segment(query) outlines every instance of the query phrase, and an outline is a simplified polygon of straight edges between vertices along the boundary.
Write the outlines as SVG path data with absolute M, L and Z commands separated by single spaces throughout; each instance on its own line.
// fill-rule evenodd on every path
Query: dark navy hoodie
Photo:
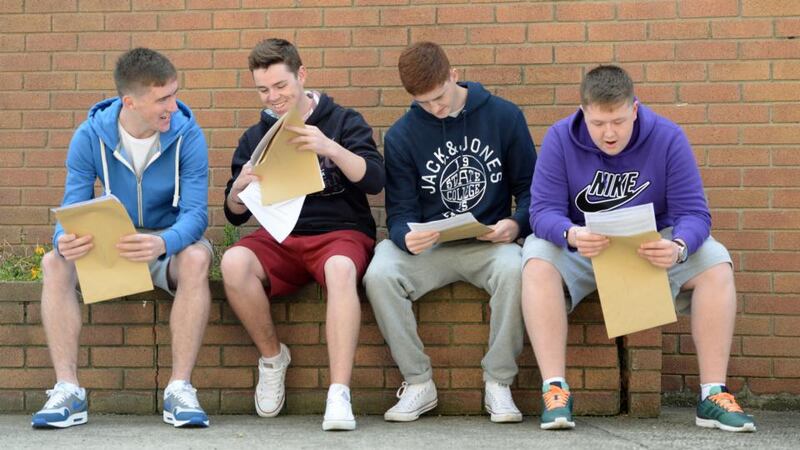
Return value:
M 346 149 L 364 158 L 366 165 L 365 176 L 356 183 L 350 182 L 337 166 L 326 158 L 320 158 L 320 166 L 325 184 L 324 190 L 307 196 L 292 234 L 313 235 L 340 230 L 358 230 L 375 239 L 376 228 L 366 194 L 377 194 L 383 189 L 385 176 L 383 161 L 372 136 L 372 129 L 358 112 L 340 106 L 325 94 L 320 94 L 319 102 L 310 117 L 306 120 L 306 124 L 318 127 L 323 133 Z M 243 165 L 248 162 L 258 143 L 277 119 L 263 110 L 260 122 L 247 130 L 242 136 L 233 157 L 231 166 L 232 176 L 228 182 L 225 192 L 227 198 L 234 181 L 239 174 Z M 225 202 L 224 211 L 227 219 L 234 225 L 239 225 L 247 221 L 251 215 L 249 210 L 240 215 L 232 213 Z
M 501 219 L 512 218 L 519 224 L 521 239 L 530 233 L 528 210 L 530 203 L 530 183 L 536 157 L 535 149 L 523 113 L 513 103 L 491 94 L 479 83 L 467 82 L 458 84 L 468 89 L 465 107 L 457 116 L 438 119 L 415 103 L 386 133 L 385 138 L 387 223 L 390 237 L 397 246 L 407 251 L 405 236 L 409 231 L 408 222 L 428 222 L 471 211 L 479 222 L 492 226 Z M 516 202 L 516 208 L 512 212 L 512 195 Z

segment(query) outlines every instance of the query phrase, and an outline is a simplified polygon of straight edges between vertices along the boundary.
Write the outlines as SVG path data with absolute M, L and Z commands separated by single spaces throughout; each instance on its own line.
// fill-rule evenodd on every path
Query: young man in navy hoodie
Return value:
M 290 128 L 301 135 L 294 139 L 300 151 L 312 151 L 318 155 L 325 187 L 322 191 L 306 196 L 298 221 L 288 237 L 279 244 L 263 227 L 245 237 L 224 254 L 221 266 L 227 298 L 261 354 L 255 400 L 257 412 L 263 417 L 275 417 L 284 405 L 285 394 L 284 379 L 291 359 L 289 349 L 279 341 L 271 318 L 269 297 L 291 293 L 313 279 L 325 288 L 327 296 L 326 334 L 330 366 L 330 382 L 326 410 L 322 426 L 324 430 L 354 430 L 356 425 L 351 406 L 349 386 L 361 319 L 357 287 L 372 254 L 377 231 L 366 194 L 378 194 L 384 187 L 383 160 L 372 137 L 373 131 L 358 112 L 340 106 L 325 94 L 304 89 L 307 72 L 295 47 L 283 39 L 268 39 L 256 45 L 249 57 L 249 67 L 264 108 L 259 123 L 249 128 L 241 138 L 232 160 L 232 176 L 227 184 L 224 211 L 228 220 L 236 226 L 246 222 L 252 215 L 237 195 L 256 179 L 248 162 L 257 145 L 277 119 L 295 106 L 305 118 L 305 128 Z
M 387 421 L 412 421 L 437 405 L 437 393 L 432 377 L 431 362 L 418 335 L 411 304 L 426 293 L 456 281 L 468 281 L 490 293 L 491 318 L 488 351 L 482 361 L 485 385 L 485 405 L 493 422 L 520 422 L 522 417 L 512 398 L 509 387 L 517 373 L 516 358 L 522 349 L 523 327 L 520 311 L 521 248 L 515 241 L 530 234 L 528 216 L 530 178 L 537 155 L 523 114 L 515 105 L 490 93 L 477 82 L 460 83 L 442 48 L 432 42 L 419 42 L 402 51 L 398 65 L 401 81 L 414 100 L 409 110 L 386 133 L 384 150 L 387 169 L 386 206 L 390 239 L 379 244 L 364 281 L 379 327 L 405 380 L 398 392 L 399 402 L 384 414 Z M 408 223 L 433 221 L 468 212 L 494 230 L 476 239 L 438 244 L 439 232 L 410 231 Z
M 169 323 L 172 334 L 172 375 L 164 393 L 164 421 L 175 426 L 208 426 L 209 420 L 198 401 L 190 380 L 207 321 L 210 305 L 208 274 L 212 251 L 210 243 L 202 237 L 207 225 L 208 162 L 206 141 L 189 108 L 177 100 L 178 80 L 175 68 L 166 57 L 150 49 L 136 48 L 123 54 L 117 61 L 114 78 L 119 97 L 103 100 L 90 109 L 88 119 L 79 126 L 70 143 L 66 161 L 66 179 L 62 206 L 94 198 L 94 183 L 99 179 L 105 194 L 114 194 L 125 207 L 138 232 L 123 238 L 118 245 L 120 255 L 133 261 L 149 263 L 153 284 L 175 296 Z M 86 391 L 78 385 L 77 370 L 81 313 L 75 289 L 76 281 L 75 261 L 84 256 L 92 249 L 92 236 L 68 234 L 57 224 L 53 240 L 54 249 L 43 257 L 42 319 L 57 380 L 43 409 L 33 416 L 32 425 L 37 428 L 63 428 L 88 421 Z
M 693 290 L 690 304 L 677 302 L 678 311 L 691 305 L 692 333 L 698 356 L 702 391 L 696 419 L 698 426 L 734 431 L 756 431 L 751 417 L 743 413 L 725 384 L 736 311 L 736 298 L 731 259 L 725 247 L 710 236 L 711 221 L 698 169 L 688 139 L 678 126 L 648 109 L 634 97 L 633 82 L 624 70 L 615 66 L 600 66 L 587 73 L 580 87 L 581 105 L 577 112 L 553 125 L 543 139 L 531 189 L 530 221 L 534 234 L 526 239 L 523 251 L 523 313 L 543 380 L 543 398 L 542 429 L 573 428 L 571 395 L 565 377 L 567 314 L 596 286 L 590 258 L 599 254 L 610 244 L 607 237 L 591 233 L 585 227 L 584 213 L 653 203 L 661 239 L 641 246 L 638 254 L 657 267 L 667 269 L 673 297 L 681 290 Z M 562 281 L 566 283 L 572 302 L 565 303 Z

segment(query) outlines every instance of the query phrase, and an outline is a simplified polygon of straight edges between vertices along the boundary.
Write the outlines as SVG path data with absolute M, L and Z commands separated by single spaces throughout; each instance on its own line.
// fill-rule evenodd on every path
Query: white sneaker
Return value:
M 398 390 L 396 395 L 399 399 L 398 403 L 388 410 L 384 415 L 384 419 L 387 421 L 410 422 L 418 419 L 420 415 L 436 407 L 438 403 L 436 388 L 433 380 L 429 380 L 423 383 L 411 384 L 403 382 Z
M 280 347 L 279 362 L 271 363 L 265 363 L 263 357 L 259 359 L 259 378 L 255 393 L 255 405 L 258 415 L 262 417 L 276 417 L 284 405 L 285 401 L 285 378 L 287 370 L 291 360 L 289 349 L 281 342 Z
M 335 430 L 354 430 L 356 427 L 356 422 L 353 415 L 352 410 L 349 392 L 349 387 L 339 384 L 332 384 L 329 388 L 325 413 L 322 428 L 324 431 Z
M 514 403 L 510 389 L 508 385 L 490 381 L 485 382 L 485 407 L 490 416 L 491 421 L 497 423 L 522 422 L 522 414 Z

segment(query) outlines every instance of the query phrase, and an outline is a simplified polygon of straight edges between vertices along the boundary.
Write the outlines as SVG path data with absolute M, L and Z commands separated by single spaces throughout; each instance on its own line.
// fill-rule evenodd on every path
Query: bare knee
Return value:
M 685 289 L 706 289 L 715 292 L 724 292 L 727 290 L 735 291 L 735 285 L 733 271 L 730 264 L 722 263 L 711 267 L 690 280 L 684 286 Z
M 249 278 L 256 275 L 252 264 L 260 264 L 252 251 L 243 247 L 232 247 L 223 254 L 220 265 L 220 269 L 222 273 L 223 281 L 226 286 L 237 286 Z
M 211 259 L 210 253 L 206 247 L 201 244 L 192 244 L 178 253 L 175 260 L 177 264 L 179 281 L 188 280 L 202 281 L 207 280 Z
M 340 283 L 354 281 L 356 276 L 356 269 L 355 264 L 349 257 L 338 255 L 336 255 L 329 258 L 324 265 L 324 270 L 327 283 Z
M 562 281 L 561 276 L 556 267 L 551 262 L 536 258 L 530 258 L 525 264 L 523 268 L 523 284 L 527 284 L 531 283 L 538 285 L 542 283 L 547 283 L 549 284 L 556 283 L 560 284 Z
M 73 263 L 60 256 L 54 251 L 47 252 L 43 257 L 41 263 L 43 279 L 45 283 L 54 283 L 67 284 L 71 281 L 74 285 L 75 273 L 75 267 Z

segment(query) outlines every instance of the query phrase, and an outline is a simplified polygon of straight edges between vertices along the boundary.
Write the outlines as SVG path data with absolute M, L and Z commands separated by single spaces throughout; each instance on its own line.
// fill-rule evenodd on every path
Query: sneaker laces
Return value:
M 410 385 L 404 381 L 396 393 L 396 397 L 400 400 L 397 405 L 402 409 L 408 409 L 415 404 L 422 393 L 423 393 L 424 389 L 420 388 L 408 389 Z
M 282 367 L 274 368 L 275 364 L 273 362 L 272 367 L 266 367 L 263 363 L 259 370 L 262 375 L 259 379 L 259 382 L 257 386 L 257 391 L 261 396 L 271 392 L 273 396 L 278 394 L 282 386 Z
M 727 412 L 743 413 L 743 411 L 736 401 L 734 396 L 732 394 L 725 392 L 721 392 L 714 395 L 708 396 L 709 399 Z
M 566 407 L 570 396 L 570 392 L 563 389 L 557 386 L 551 384 L 548 391 L 543 394 L 546 410 L 552 410 L 558 408 Z
M 200 409 L 200 405 L 196 395 L 197 390 L 187 383 L 178 388 L 174 389 L 171 394 L 178 398 L 180 402 L 184 405 L 189 408 L 196 409 Z
M 56 407 L 63 403 L 71 394 L 66 388 L 57 385 L 54 389 L 47 390 L 46 393 L 48 397 L 48 401 L 44 404 L 44 409 L 51 409 Z

